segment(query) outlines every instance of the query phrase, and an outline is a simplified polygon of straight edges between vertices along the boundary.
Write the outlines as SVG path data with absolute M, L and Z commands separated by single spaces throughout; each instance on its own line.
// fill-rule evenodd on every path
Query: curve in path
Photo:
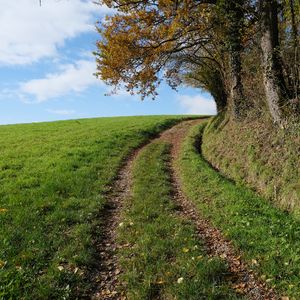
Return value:
M 248 299 L 262 300 L 265 299 L 271 300 L 278 299 L 274 291 L 266 286 L 265 282 L 261 281 L 247 265 L 242 261 L 241 257 L 236 251 L 232 245 L 231 241 L 225 239 L 221 232 L 216 228 L 211 225 L 209 221 L 205 219 L 201 216 L 193 203 L 185 195 L 182 190 L 180 177 L 180 173 L 176 166 L 176 160 L 178 159 L 182 142 L 188 133 L 190 126 L 195 125 L 196 122 L 184 122 L 163 133 L 160 139 L 172 145 L 171 152 L 172 161 L 171 166 L 171 176 L 174 194 L 174 200 L 179 206 L 180 210 L 180 214 L 189 219 L 192 220 L 196 227 L 199 238 L 204 241 L 205 247 L 208 255 L 217 256 L 225 260 L 228 264 L 231 275 L 229 279 L 234 289 L 238 292 L 247 296 Z
M 174 200 L 180 209 L 179 213 L 194 222 L 199 238 L 204 242 L 208 255 L 215 256 L 219 256 L 227 262 L 231 275 L 229 280 L 233 288 L 245 295 L 250 299 L 270 299 L 268 300 L 278 299 L 273 290 L 267 288 L 266 284 L 260 280 L 256 276 L 241 259 L 234 249 L 230 242 L 224 238 L 219 230 L 215 228 L 206 220 L 202 218 L 192 202 L 187 199 L 182 190 L 179 173 L 176 167 L 175 163 L 179 156 L 181 145 L 188 132 L 191 127 L 204 121 L 202 120 L 194 120 L 184 121 L 162 133 L 159 138 L 152 141 L 163 141 L 171 144 L 171 157 L 172 159 L 170 167 L 171 177 L 174 191 L 173 196 Z M 133 162 L 139 153 L 145 146 L 136 150 L 129 158 L 124 166 L 119 173 L 111 192 L 103 212 L 104 220 L 101 233 L 101 242 L 97 246 L 100 257 L 100 262 L 93 279 L 97 283 L 97 287 L 91 298 L 94 300 L 122 299 L 126 299 L 125 295 L 120 294 L 118 287 L 120 284 L 118 280 L 119 274 L 121 273 L 116 254 L 118 247 L 116 240 L 116 230 L 120 221 L 120 215 L 125 201 L 131 194 L 131 171 Z

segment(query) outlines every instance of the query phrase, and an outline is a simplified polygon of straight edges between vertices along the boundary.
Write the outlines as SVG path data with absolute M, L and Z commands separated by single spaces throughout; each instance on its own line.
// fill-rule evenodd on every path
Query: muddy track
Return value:
M 200 239 L 203 240 L 208 254 L 212 256 L 219 256 L 227 262 L 231 275 L 228 279 L 234 289 L 243 294 L 250 299 L 270 299 L 268 300 L 278 299 L 275 295 L 273 291 L 268 289 L 264 283 L 257 279 L 254 273 L 242 262 L 240 257 L 233 248 L 230 242 L 223 237 L 220 231 L 210 225 L 211 224 L 200 216 L 192 202 L 188 200 L 182 192 L 179 174 L 176 169 L 175 162 L 178 157 L 181 145 L 191 126 L 198 124 L 204 120 L 191 120 L 189 121 L 184 121 L 162 133 L 159 138 L 153 140 L 152 142 L 159 141 L 163 141 L 171 144 L 171 155 L 172 159 L 170 167 L 171 176 L 173 187 L 173 196 L 174 200 L 180 209 L 179 213 L 184 217 L 192 220 L 196 227 Z M 120 215 L 126 200 L 131 194 L 131 171 L 133 163 L 138 154 L 145 146 L 136 150 L 128 159 L 119 173 L 117 179 L 114 183 L 111 191 L 108 196 L 106 204 L 102 214 L 104 216 L 101 228 L 101 235 L 99 239 L 101 242 L 97 244 L 97 250 L 99 254 L 99 263 L 92 280 L 96 284 L 96 288 L 92 294 L 91 299 L 96 300 L 121 299 L 123 300 L 127 298 L 121 293 L 119 288 L 121 284 L 118 279 L 121 271 L 118 265 L 117 254 L 118 246 L 116 242 L 116 230 L 120 222 Z

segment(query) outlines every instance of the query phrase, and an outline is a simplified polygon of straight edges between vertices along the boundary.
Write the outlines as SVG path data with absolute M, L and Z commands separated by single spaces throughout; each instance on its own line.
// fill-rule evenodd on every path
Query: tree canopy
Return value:
M 275 123 L 280 123 L 289 115 L 296 114 L 299 107 L 300 74 L 299 57 L 299 45 L 300 3 L 295 0 L 267 0 L 253 1 L 247 0 L 229 1 L 221 0 L 201 1 L 183 0 L 179 1 L 161 0 L 146 1 L 142 0 L 129 1 L 125 0 L 114 1 L 110 0 L 103 0 L 99 2 L 115 9 L 115 14 L 108 16 L 98 27 L 100 39 L 97 43 L 96 59 L 97 63 L 97 76 L 116 89 L 124 85 L 129 92 L 140 94 L 142 98 L 149 96 L 155 97 L 160 83 L 164 79 L 174 88 L 184 82 L 193 86 L 203 88 L 210 92 L 216 101 L 219 112 L 225 111 L 235 120 L 243 119 L 254 107 L 257 111 L 268 110 Z M 257 85 L 258 96 L 253 95 L 253 85 Z M 256 99 L 262 95 L 265 101 Z

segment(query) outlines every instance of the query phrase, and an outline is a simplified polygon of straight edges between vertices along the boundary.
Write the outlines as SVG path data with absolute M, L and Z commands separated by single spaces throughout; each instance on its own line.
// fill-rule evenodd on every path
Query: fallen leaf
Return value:
M 6 264 L 8 262 L 0 260 L 0 268 L 3 268 Z
M 157 284 L 164 284 L 166 282 L 162 279 L 161 279 L 157 281 Z
M 183 277 L 179 277 L 181 278 L 178 278 L 177 283 L 180 284 L 183 282 L 184 278 Z

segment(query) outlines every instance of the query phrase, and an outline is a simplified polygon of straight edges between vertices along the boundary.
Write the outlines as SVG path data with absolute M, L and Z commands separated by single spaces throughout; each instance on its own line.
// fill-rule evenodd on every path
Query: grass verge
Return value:
M 261 116 L 261 118 L 249 119 L 240 122 L 228 121 L 224 115 L 220 114 L 210 120 L 204 131 L 203 136 L 202 152 L 204 157 L 223 174 L 237 182 L 248 185 L 264 197 L 280 208 L 292 212 L 300 218 L 300 161 L 299 157 L 300 141 L 300 125 L 290 124 L 287 128 L 282 129 L 267 120 L 265 116 Z
M 132 199 L 128 199 L 128 206 L 123 215 L 119 228 L 118 240 L 122 247 L 119 253 L 123 273 L 121 281 L 126 282 L 126 289 L 128 298 L 137 300 L 146 299 L 238 299 L 228 287 L 224 281 L 224 277 L 226 273 L 226 267 L 220 259 L 206 257 L 202 246 L 196 236 L 194 227 L 186 220 L 176 215 L 175 204 L 171 197 L 171 186 L 168 167 L 169 161 L 169 146 L 164 143 L 153 143 L 144 149 L 135 162 L 133 173 L 133 194 Z
M 161 116 L 150 117 L 106 118 L 6 126 L 0 126 L 1 155 L 0 160 L 0 299 L 75 299 L 78 294 L 80 299 L 89 287 L 87 279 L 88 272 L 95 262 L 93 239 L 93 229 L 102 224 L 98 216 L 105 201 L 104 195 L 115 177 L 122 162 L 131 151 L 163 130 L 179 121 L 183 117 Z
M 300 223 L 295 217 L 272 206 L 268 201 L 257 195 L 252 191 L 227 179 L 217 172 L 208 164 L 199 152 L 204 125 L 193 127 L 183 146 L 180 158 L 178 162 L 181 172 L 184 190 L 191 200 L 193 200 L 202 215 L 210 220 L 213 225 L 221 229 L 225 236 L 232 240 L 237 249 L 239 249 L 247 262 L 269 285 L 273 287 L 283 295 L 291 297 L 290 299 L 300 299 Z

